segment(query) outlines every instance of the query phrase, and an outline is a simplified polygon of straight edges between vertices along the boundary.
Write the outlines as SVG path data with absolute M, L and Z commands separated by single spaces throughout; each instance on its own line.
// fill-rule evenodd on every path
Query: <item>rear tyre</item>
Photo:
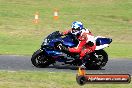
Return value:
M 103 50 L 99 50 L 95 51 L 94 55 L 89 59 L 91 60 L 87 62 L 85 66 L 86 66 L 87 69 L 96 70 L 98 70 L 105 66 L 108 60 L 108 56 L 106 52 Z
M 52 60 L 48 58 L 50 57 L 48 57 L 44 54 L 42 50 L 38 50 L 35 52 L 34 53 L 31 58 L 31 60 L 32 64 L 36 67 L 40 68 L 44 67 L 43 68 L 48 66 L 54 61 L 50 61 Z

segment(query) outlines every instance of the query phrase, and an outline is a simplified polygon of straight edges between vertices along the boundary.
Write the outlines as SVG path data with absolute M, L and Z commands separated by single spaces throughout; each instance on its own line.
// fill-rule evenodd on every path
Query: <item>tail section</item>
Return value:
M 109 46 L 109 45 L 112 41 L 112 39 L 110 38 L 100 37 L 96 37 L 96 49 L 94 50 L 98 50 L 103 49 Z

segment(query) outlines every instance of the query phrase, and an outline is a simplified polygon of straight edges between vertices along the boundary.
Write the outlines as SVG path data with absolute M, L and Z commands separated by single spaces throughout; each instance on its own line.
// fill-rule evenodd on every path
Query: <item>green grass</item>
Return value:
M 82 86 L 78 85 L 76 81 L 76 75 L 75 73 L 67 72 L 61 72 L 57 73 L 53 72 L 25 72 L 21 71 L 17 72 L 13 71 L 15 72 L 7 71 L 9 72 L 5 71 L 1 71 L 0 74 L 0 88 L 107 88 L 105 87 L 110 88 L 122 88 L 126 87 L 127 88 L 131 88 L 132 84 L 132 83 L 128 84 L 102 84 L 104 85 L 100 84 L 86 84 Z
M 112 58 L 121 58 L 119 57 L 126 58 L 130 58 L 132 57 L 131 52 L 132 54 L 132 41 L 131 43 L 132 37 L 132 15 L 131 17 L 132 11 L 132 1 L 130 0 L 36 0 L 21 0 L 23 1 L 17 0 L 0 0 L 0 54 L 8 54 L 27 55 L 31 55 L 35 50 L 39 48 L 43 39 L 43 37 L 47 36 L 48 34 L 56 30 L 64 31 L 65 30 L 70 29 L 70 26 L 73 21 L 78 20 L 83 22 L 86 28 L 90 28 L 92 32 L 96 35 L 100 35 L 112 38 L 114 42 L 112 43 L 110 48 L 106 49 Z M 38 11 L 40 15 L 40 23 L 37 25 L 33 24 L 34 15 L 36 11 Z M 53 21 L 53 12 L 56 7 L 59 11 L 59 20 L 55 21 L 54 19 Z
M 132 56 L 131 52 L 132 54 L 131 49 L 132 51 L 131 46 L 132 48 L 132 43 L 130 42 L 113 42 L 110 47 L 106 49 L 107 53 L 108 53 L 110 58 L 114 57 L 115 58 L 131 58 Z

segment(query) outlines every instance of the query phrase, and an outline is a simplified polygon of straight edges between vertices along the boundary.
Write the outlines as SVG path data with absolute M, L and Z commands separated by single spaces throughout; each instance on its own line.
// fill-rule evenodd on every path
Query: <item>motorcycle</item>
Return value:
M 31 61 L 34 66 L 39 68 L 44 67 L 46 67 L 50 65 L 56 66 L 56 65 L 58 62 L 60 66 L 66 65 L 75 66 L 81 66 L 83 64 L 81 60 L 80 62 L 80 59 L 76 59 L 80 57 L 79 53 L 61 52 L 63 51 L 59 49 L 59 45 L 67 47 L 75 47 L 77 46 L 79 42 L 77 38 L 72 34 L 71 33 L 62 36 L 59 31 L 55 31 L 47 36 L 42 43 L 41 48 L 34 52 L 31 58 Z M 96 42 L 96 48 L 94 52 L 89 54 L 90 57 L 86 59 L 85 63 L 85 67 L 88 69 L 100 69 L 105 66 L 108 60 L 108 55 L 105 51 L 104 48 L 108 47 L 112 40 L 111 38 L 107 38 L 99 36 L 97 36 L 96 38 L 95 36 Z M 84 57 L 85 58 L 87 57 L 87 53 Z

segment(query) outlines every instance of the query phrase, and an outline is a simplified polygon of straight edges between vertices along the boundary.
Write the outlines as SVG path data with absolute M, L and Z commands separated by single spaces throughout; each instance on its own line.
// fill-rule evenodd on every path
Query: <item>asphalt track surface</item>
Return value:
M 50 66 L 46 68 L 37 68 L 32 65 L 30 60 L 31 56 L 23 56 L 7 55 L 0 55 L 0 70 L 9 71 L 41 71 L 56 72 L 72 72 L 76 73 L 77 71 L 78 70 L 74 67 L 65 66 L 60 68 L 55 68 L 57 67 Z M 96 74 L 97 73 L 102 74 L 106 74 L 104 73 L 109 74 L 131 74 L 132 76 L 132 59 L 109 59 L 109 60 L 106 66 L 100 70 L 87 70 L 86 69 L 87 73 L 92 73 Z

